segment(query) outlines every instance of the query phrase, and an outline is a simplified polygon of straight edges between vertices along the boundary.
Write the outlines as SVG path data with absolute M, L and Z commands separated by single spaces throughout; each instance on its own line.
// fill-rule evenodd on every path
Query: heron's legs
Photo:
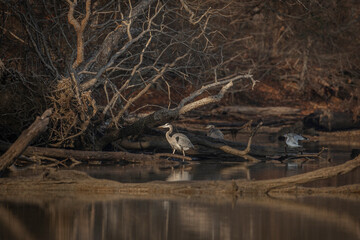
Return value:
M 185 158 L 185 152 L 186 151 L 182 150 L 183 155 Z M 184 163 L 184 159 L 183 157 L 183 161 Z
M 176 150 L 174 148 L 172 154 L 174 154 Z

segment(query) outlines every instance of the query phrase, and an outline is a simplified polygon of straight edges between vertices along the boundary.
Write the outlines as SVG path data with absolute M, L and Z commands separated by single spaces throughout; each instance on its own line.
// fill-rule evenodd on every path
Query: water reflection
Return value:
M 0 238 L 9 240 L 18 239 L 55 239 L 59 240 L 80 239 L 108 239 L 204 239 L 274 239 L 278 240 L 285 239 L 360 239 L 360 206 L 359 201 L 344 199 L 334 199 L 309 197 L 290 200 L 277 200 L 268 198 L 252 199 L 239 199 L 234 201 L 194 199 L 127 199 L 121 198 L 104 201 L 97 201 L 69 199 L 56 199 L 25 201 L 8 201 L 4 200 L 0 202 Z
M 122 165 L 102 166 L 78 166 L 74 169 L 87 172 L 91 176 L 96 178 L 107 179 L 123 182 L 145 182 L 157 180 L 164 181 L 212 180 L 229 180 L 234 179 L 261 180 L 278 178 L 291 176 L 315 170 L 324 167 L 332 166 L 340 164 L 352 158 L 352 154 L 357 154 L 353 149 L 354 145 L 348 145 L 347 142 L 334 142 L 323 137 L 316 141 L 302 142 L 305 149 L 304 154 L 309 153 L 318 153 L 325 146 L 328 150 L 324 151 L 321 158 L 304 158 L 288 160 L 282 162 L 272 163 L 271 158 L 263 159 L 266 160 L 255 165 L 248 165 L 243 159 L 224 157 L 226 156 L 218 156 L 212 159 L 203 159 L 186 164 L 178 168 L 172 169 L 167 168 L 163 169 L 155 166 Z M 265 134 L 257 134 L 254 138 L 253 143 L 258 145 L 270 147 L 279 151 L 277 155 L 281 156 L 281 145 L 286 144 L 276 139 L 270 140 L 268 132 Z M 243 135 L 234 140 L 242 142 L 247 142 L 248 134 Z M 276 157 L 273 161 L 276 162 Z
M 167 168 L 163 169 L 155 166 L 145 166 L 133 165 L 121 166 L 117 165 L 109 166 L 78 166 L 74 169 L 86 172 L 93 177 L 101 179 L 108 179 L 123 182 L 145 182 L 157 180 L 164 181 L 178 181 L 201 180 L 230 180 L 235 179 L 258 180 L 272 179 L 276 178 L 287 177 L 315 170 L 324 167 L 332 166 L 338 164 L 321 159 L 309 160 L 305 158 L 284 163 L 261 162 L 253 165 L 246 163 L 218 161 L 203 161 L 189 165 L 184 165 L 173 169 Z
M 170 174 L 166 179 L 166 181 L 170 181 L 168 182 L 175 181 L 188 181 L 192 180 L 192 176 L 189 171 L 190 170 L 186 170 L 183 168 L 179 168 L 181 169 L 172 170 Z

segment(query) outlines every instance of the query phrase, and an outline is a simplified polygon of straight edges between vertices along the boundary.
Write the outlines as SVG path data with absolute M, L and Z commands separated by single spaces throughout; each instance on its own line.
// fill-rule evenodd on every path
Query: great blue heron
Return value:
M 224 139 L 224 134 L 220 131 L 222 130 L 216 129 L 214 125 L 207 125 L 206 129 L 209 129 L 207 135 L 208 136 L 214 138 L 220 139 Z
M 174 154 L 176 150 L 177 150 L 183 153 L 183 156 L 185 156 L 185 151 L 189 150 L 190 148 L 194 148 L 193 144 L 191 142 L 187 136 L 181 133 L 176 133 L 171 136 L 169 135 L 172 133 L 173 129 L 172 124 L 171 126 L 168 122 L 164 125 L 158 127 L 163 128 L 169 128 L 169 129 L 166 133 L 166 138 L 173 150 L 173 154 Z
M 301 147 L 303 146 L 299 145 L 298 141 L 306 140 L 308 139 L 300 135 L 293 133 L 288 133 L 284 135 L 282 135 L 286 138 L 286 142 L 287 146 L 294 148 L 297 147 Z

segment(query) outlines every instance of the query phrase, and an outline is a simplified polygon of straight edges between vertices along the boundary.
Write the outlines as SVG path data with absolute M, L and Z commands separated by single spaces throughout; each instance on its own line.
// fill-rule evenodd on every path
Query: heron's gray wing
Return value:
M 193 144 L 191 142 L 186 135 L 179 133 L 177 133 L 173 135 L 173 138 L 174 136 L 178 144 L 179 145 L 184 149 L 186 150 L 190 148 L 194 148 Z
M 294 139 L 297 141 L 302 140 L 306 140 L 308 139 L 300 135 L 294 135 Z
M 294 138 L 287 138 L 286 140 L 286 144 L 290 147 L 301 147 L 301 145 L 299 145 L 297 140 Z
M 208 136 L 214 138 L 218 138 L 223 139 L 224 137 L 223 133 L 219 130 L 214 128 L 213 128 L 211 129 L 210 129 L 207 135 Z
M 214 132 L 214 136 L 215 134 L 217 138 L 224 139 L 224 135 L 219 129 L 215 129 Z

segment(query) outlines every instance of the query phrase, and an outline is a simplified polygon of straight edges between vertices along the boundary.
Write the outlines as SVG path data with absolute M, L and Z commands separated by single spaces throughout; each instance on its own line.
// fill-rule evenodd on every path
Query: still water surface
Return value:
M 313 197 L 288 200 L 279 200 L 267 198 L 263 198 L 228 200 L 178 199 L 131 199 L 121 198 L 110 200 L 98 201 L 69 199 L 36 200 L 23 202 L 19 201 L 0 201 L 0 239 L 32 239 L 43 240 L 56 239 L 60 240 L 79 239 L 102 239 L 106 240 L 117 239 L 189 239 L 245 239 L 249 240 L 254 239 L 282 240 L 295 239 L 323 239 L 332 240 L 344 239 L 351 240 L 360 239 L 360 205 L 358 201 L 346 199 L 334 199 Z
M 158 167 L 130 165 L 93 166 L 89 165 L 76 167 L 75 169 L 86 172 L 91 176 L 96 178 L 113 180 L 121 182 L 145 182 L 157 180 L 163 181 L 216 180 L 246 179 L 249 180 L 261 180 L 278 178 L 291 176 L 315 170 L 323 167 L 327 167 L 337 165 L 354 158 L 353 154 L 354 150 L 360 149 L 360 141 L 357 145 L 354 141 L 347 143 L 348 142 L 335 143 L 330 140 L 320 142 L 318 141 L 303 142 L 304 150 L 303 154 L 317 154 L 323 147 L 328 148 L 323 153 L 321 158 L 308 158 L 292 159 L 282 162 L 270 159 L 259 159 L 264 161 L 253 165 L 246 162 L 240 158 L 233 158 L 218 156 L 213 159 L 195 159 L 189 164 L 185 164 L 179 168 L 171 169 L 163 169 Z M 268 134 L 264 136 L 255 136 L 254 143 L 259 145 L 273 147 L 271 148 L 282 150 L 283 141 L 270 142 Z M 290 152 L 289 155 L 294 154 Z

